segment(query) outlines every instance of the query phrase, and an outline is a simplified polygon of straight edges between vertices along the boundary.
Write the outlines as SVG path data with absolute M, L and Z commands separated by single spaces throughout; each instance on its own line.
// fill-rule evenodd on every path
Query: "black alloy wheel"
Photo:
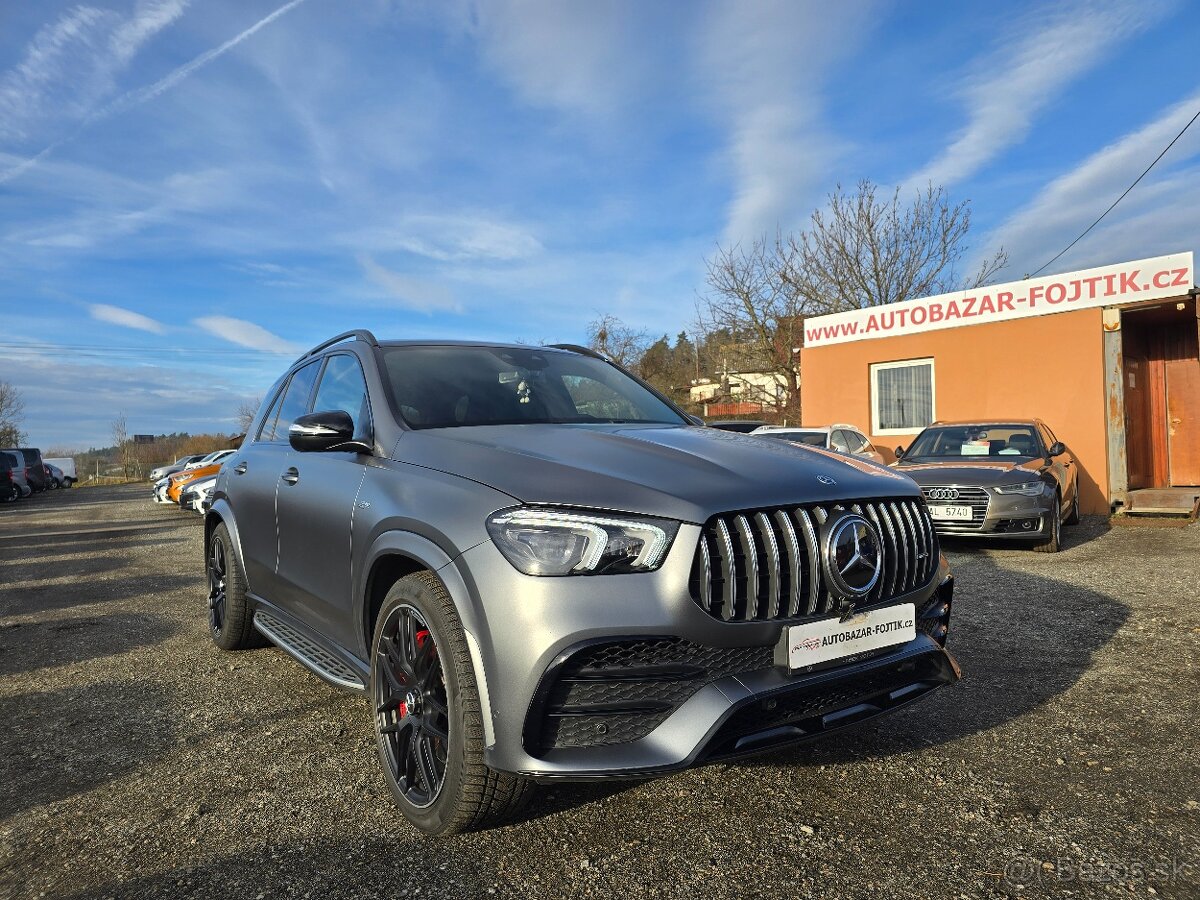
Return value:
M 208 618 L 210 629 L 214 636 L 220 636 L 225 623 L 229 570 L 224 542 L 215 535 L 210 542 L 207 568 L 209 585 L 208 600 Z
M 374 679 L 374 697 L 378 730 L 386 763 L 400 793 L 406 801 L 419 809 L 430 806 L 438 797 L 446 778 L 450 732 L 449 706 L 440 650 L 429 627 L 416 609 L 406 604 L 394 607 L 383 624 L 377 645 L 375 663 L 380 676 Z

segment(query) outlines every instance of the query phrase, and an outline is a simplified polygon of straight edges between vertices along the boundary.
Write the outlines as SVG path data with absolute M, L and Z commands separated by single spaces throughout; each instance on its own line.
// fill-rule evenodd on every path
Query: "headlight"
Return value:
M 1026 496 L 1039 496 L 1043 491 L 1044 486 L 1042 481 L 1034 481 L 1030 482 L 1024 482 L 1015 484 L 995 486 L 994 490 L 999 494 L 1004 494 L 1009 495 L 1014 494 Z
M 487 521 L 488 530 L 498 549 L 522 574 L 543 576 L 609 574 L 651 571 L 660 565 L 678 529 L 678 522 L 528 508 L 519 508 L 493 514 Z

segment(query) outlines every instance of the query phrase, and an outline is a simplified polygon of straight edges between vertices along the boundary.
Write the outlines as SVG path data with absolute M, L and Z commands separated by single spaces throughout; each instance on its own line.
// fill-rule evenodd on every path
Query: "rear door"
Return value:
M 355 504 L 370 455 L 352 451 L 289 452 L 285 476 L 278 489 L 279 559 L 278 563 L 279 605 L 347 648 L 355 646 L 357 637 L 351 600 L 351 529 Z M 358 358 L 351 353 L 335 353 L 328 356 L 311 405 L 312 412 L 339 410 L 349 413 L 355 424 L 355 439 L 373 445 L 371 411 L 365 379 Z
M 293 419 L 306 410 L 319 369 L 319 361 L 313 361 L 295 372 L 280 391 L 253 441 L 246 440 L 233 463 L 227 484 L 229 500 L 237 523 L 243 562 L 250 590 L 259 596 L 274 602 L 279 592 L 276 577 L 278 542 L 276 503 L 281 476 L 286 468 L 289 451 L 287 429 Z

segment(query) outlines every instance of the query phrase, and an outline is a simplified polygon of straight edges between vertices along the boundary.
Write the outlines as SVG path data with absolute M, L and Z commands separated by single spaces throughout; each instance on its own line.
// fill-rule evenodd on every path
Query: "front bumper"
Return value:
M 813 738 L 904 705 L 958 679 L 958 666 L 944 647 L 954 585 L 944 560 L 928 585 L 879 605 L 915 602 L 919 615 L 915 640 L 807 673 L 793 673 L 775 661 L 785 624 L 777 622 L 723 622 L 706 614 L 689 594 L 688 579 L 699 528 L 684 525 L 661 571 L 636 575 L 536 579 L 518 574 L 488 541 L 468 551 L 454 564 L 471 594 L 472 613 L 465 617 L 485 706 L 490 711 L 485 758 L 490 767 L 543 779 L 577 779 L 645 776 Z
M 988 502 L 983 517 L 969 523 L 933 519 L 934 528 L 942 537 L 983 537 L 991 539 L 1029 539 L 1048 535 L 1052 526 L 1053 492 L 1045 493 L 1038 496 L 1006 495 L 987 490 Z M 937 501 L 929 501 L 933 506 Z

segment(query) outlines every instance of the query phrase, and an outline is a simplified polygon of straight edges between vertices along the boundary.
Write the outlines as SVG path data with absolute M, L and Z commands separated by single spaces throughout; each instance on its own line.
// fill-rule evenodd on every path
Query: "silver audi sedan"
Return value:
M 1024 541 L 1037 551 L 1056 552 L 1061 548 L 1061 527 L 1079 522 L 1078 475 L 1074 457 L 1041 419 L 1004 419 L 992 421 L 937 422 L 923 430 L 907 449 L 897 447 L 895 468 L 913 478 L 923 491 L 935 529 L 946 536 L 969 537 L 973 536 Z

